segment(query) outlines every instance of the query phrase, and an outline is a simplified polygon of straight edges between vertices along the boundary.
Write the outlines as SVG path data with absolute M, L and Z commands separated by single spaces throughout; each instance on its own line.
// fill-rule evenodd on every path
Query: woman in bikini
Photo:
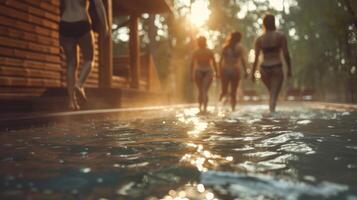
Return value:
M 202 36 L 197 39 L 198 48 L 193 54 L 193 55 L 190 67 L 191 67 L 191 77 L 193 82 L 194 80 L 196 84 L 199 91 L 198 97 L 199 107 L 200 113 L 207 113 L 208 95 L 208 91 L 213 79 L 214 71 L 218 78 L 217 67 L 214 56 L 213 52 L 207 48 L 206 38 Z M 213 72 L 212 66 L 215 68 Z
M 94 47 L 94 39 L 91 24 L 92 24 L 89 12 L 89 4 L 93 3 L 104 34 L 107 35 L 108 31 L 108 26 L 105 9 L 102 0 L 61 0 L 61 14 L 59 27 L 60 31 L 60 42 L 65 54 L 67 67 L 67 87 L 69 99 L 69 110 L 79 110 L 80 108 L 77 101 L 77 95 L 85 100 L 87 100 L 83 86 L 92 68 Z M 78 80 L 76 80 L 76 70 L 78 66 L 78 45 L 83 53 L 83 62 Z
M 229 35 L 227 42 L 224 46 L 220 57 L 219 66 L 221 74 L 222 92 L 220 96 L 220 101 L 227 95 L 228 91 L 229 84 L 231 89 L 230 94 L 231 106 L 233 112 L 235 110 L 236 102 L 236 92 L 239 85 L 241 70 L 242 65 L 244 72 L 244 76 L 247 77 L 247 73 L 246 68 L 247 67 L 246 56 L 244 48 L 240 44 L 241 39 L 242 35 L 239 31 L 233 32 Z
M 253 65 L 252 80 L 255 81 L 255 71 L 258 64 L 259 57 L 262 51 L 263 56 L 263 60 L 261 64 L 260 69 L 261 77 L 263 82 L 266 86 L 269 92 L 270 98 L 269 102 L 269 106 L 270 112 L 275 112 L 275 110 L 278 98 L 282 85 L 284 77 L 283 73 L 282 64 L 281 54 L 282 52 L 287 65 L 287 76 L 289 79 L 292 75 L 291 68 L 291 61 L 288 49 L 287 40 L 284 34 L 276 30 L 275 21 L 274 15 L 270 14 L 266 14 L 263 20 L 263 25 L 264 33 L 259 37 L 257 39 L 255 43 L 255 60 Z

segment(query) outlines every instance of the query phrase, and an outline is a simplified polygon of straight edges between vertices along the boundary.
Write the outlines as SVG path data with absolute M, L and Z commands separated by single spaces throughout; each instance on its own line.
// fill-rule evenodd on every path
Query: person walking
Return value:
M 281 53 L 282 53 L 287 65 L 287 77 L 290 78 L 292 74 L 291 58 L 288 49 L 288 45 L 286 36 L 281 32 L 276 30 L 275 19 L 274 15 L 270 14 L 266 14 L 263 19 L 263 27 L 264 33 L 256 39 L 255 44 L 255 58 L 253 66 L 252 77 L 253 83 L 255 80 L 255 73 L 261 53 L 263 54 L 263 58 L 260 67 L 260 71 L 262 80 L 269 92 L 270 99 L 269 100 L 269 108 L 270 112 L 275 112 L 278 98 L 282 85 L 284 77 L 282 68 L 283 64 L 281 57 Z
M 213 52 L 207 46 L 206 38 L 202 36 L 197 39 L 198 48 L 193 54 L 193 55 L 190 67 L 191 76 L 191 80 L 195 82 L 199 92 L 198 96 L 198 100 L 200 113 L 207 113 L 208 95 L 208 91 L 212 82 L 214 74 L 215 73 L 218 79 L 217 66 Z M 213 71 L 212 66 L 214 69 Z
M 242 36 L 241 32 L 236 31 L 231 33 L 228 38 L 226 43 L 223 47 L 223 49 L 220 57 L 219 66 L 220 71 L 221 75 L 221 79 L 222 91 L 219 99 L 220 101 L 227 95 L 228 91 L 228 87 L 230 86 L 230 98 L 232 111 L 236 110 L 235 109 L 236 103 L 236 96 L 237 90 L 241 76 L 242 71 L 241 69 L 243 66 L 244 77 L 247 78 L 247 65 L 245 49 L 240 45 L 240 43 Z
M 60 4 L 61 8 L 61 13 L 59 27 L 60 39 L 60 43 L 63 49 L 66 58 L 67 72 L 67 88 L 69 100 L 68 108 L 71 110 L 79 110 L 80 108 L 77 97 L 87 100 L 87 98 L 84 89 L 84 84 L 92 69 L 94 53 L 94 37 L 92 27 L 93 22 L 90 15 L 89 7 L 93 6 L 101 25 L 102 32 L 107 36 L 109 30 L 104 6 L 102 0 L 61 0 Z M 78 79 L 77 80 L 76 71 L 78 67 L 79 58 L 78 45 L 83 55 L 83 61 Z

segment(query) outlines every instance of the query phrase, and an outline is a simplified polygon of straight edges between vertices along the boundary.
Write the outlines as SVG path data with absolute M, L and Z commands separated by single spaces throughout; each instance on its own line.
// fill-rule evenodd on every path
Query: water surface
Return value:
M 234 113 L 212 107 L 208 115 L 197 115 L 197 108 L 185 108 L 169 109 L 152 112 L 144 117 L 139 114 L 137 119 L 126 120 L 121 117 L 113 117 L 59 122 L 33 128 L 0 132 L 1 145 L 0 150 L 0 199 L 157 199 L 208 199 L 239 199 L 243 200 L 260 199 L 285 199 L 289 200 L 302 199 L 338 199 L 357 200 L 357 111 L 329 110 L 306 108 L 297 106 L 279 107 L 278 112 L 272 115 L 267 114 L 267 106 L 242 106 Z

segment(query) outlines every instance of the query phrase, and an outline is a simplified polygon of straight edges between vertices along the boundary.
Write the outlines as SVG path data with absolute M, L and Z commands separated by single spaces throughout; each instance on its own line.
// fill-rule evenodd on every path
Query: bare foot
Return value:
M 77 84 L 74 88 L 74 90 L 79 97 L 84 101 L 87 102 L 87 97 L 86 95 L 83 87 L 79 87 Z
M 69 102 L 68 109 L 71 111 L 76 111 L 80 109 L 79 105 L 77 103 L 71 102 L 70 104 Z
M 80 110 L 80 107 L 77 100 L 76 96 L 74 96 L 72 100 L 71 98 L 69 101 L 69 105 L 68 108 L 71 112 L 72 111 Z

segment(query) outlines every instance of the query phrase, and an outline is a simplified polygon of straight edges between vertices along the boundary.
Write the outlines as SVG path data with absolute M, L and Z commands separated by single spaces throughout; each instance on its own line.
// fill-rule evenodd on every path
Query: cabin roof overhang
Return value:
M 115 16 L 136 15 L 140 15 L 146 13 L 151 14 L 168 13 L 172 13 L 172 8 L 170 4 L 165 0 L 113 0 L 113 15 Z

